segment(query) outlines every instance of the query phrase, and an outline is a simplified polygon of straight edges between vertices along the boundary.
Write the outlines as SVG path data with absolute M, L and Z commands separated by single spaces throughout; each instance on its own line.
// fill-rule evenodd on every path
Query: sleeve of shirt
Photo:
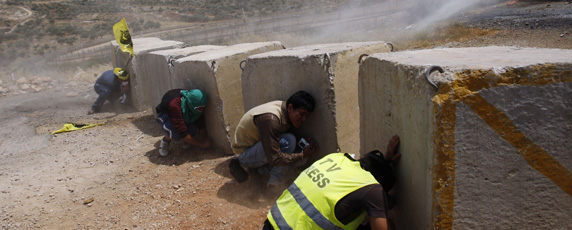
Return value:
M 363 208 L 365 209 L 369 216 L 374 217 L 383 218 L 387 218 L 387 209 L 386 211 L 387 199 L 385 193 L 381 185 L 377 184 L 374 186 L 367 186 L 361 189 L 367 189 L 364 192 L 366 199 L 361 200 Z
M 270 165 L 275 166 L 280 166 L 287 165 L 297 160 L 302 159 L 303 156 L 302 153 L 285 153 L 280 151 L 279 136 L 280 120 L 274 114 L 266 113 L 254 117 L 254 122 L 257 127 L 259 131 L 262 144 L 268 161 Z
M 168 107 L 170 119 L 175 129 L 181 136 L 181 137 L 185 137 L 188 133 L 187 126 L 185 123 L 182 112 L 181 105 L 181 101 L 180 97 L 176 97 L 175 99 L 171 100 Z

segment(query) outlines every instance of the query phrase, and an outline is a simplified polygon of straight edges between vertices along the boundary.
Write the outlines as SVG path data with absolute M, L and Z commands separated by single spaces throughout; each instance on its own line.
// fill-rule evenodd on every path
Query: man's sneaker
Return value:
M 92 109 L 90 109 L 87 113 L 87 115 L 90 115 L 95 113 L 96 112 Z
M 162 156 L 164 157 L 168 155 L 169 153 L 169 145 L 170 143 L 163 140 L 162 139 L 160 145 L 159 149 L 159 153 L 161 157 Z
M 230 172 L 231 174 L 238 183 L 241 183 L 247 180 L 248 178 L 248 173 L 244 170 L 240 164 L 239 160 L 235 157 L 231 159 L 229 166 Z

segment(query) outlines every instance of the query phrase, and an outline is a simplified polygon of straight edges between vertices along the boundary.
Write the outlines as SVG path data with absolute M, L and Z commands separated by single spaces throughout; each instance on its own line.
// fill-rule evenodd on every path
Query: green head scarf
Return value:
M 202 91 L 197 89 L 193 89 L 191 90 L 182 90 L 181 93 L 182 100 L 181 107 L 183 113 L 183 117 L 185 121 L 185 123 L 190 124 L 197 120 L 202 114 L 202 113 L 195 108 L 200 107 L 205 107 L 207 100 L 206 94 L 205 96 Z

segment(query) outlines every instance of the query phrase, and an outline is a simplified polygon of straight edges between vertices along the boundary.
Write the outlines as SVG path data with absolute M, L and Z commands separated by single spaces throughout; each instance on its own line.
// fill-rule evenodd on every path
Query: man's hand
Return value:
M 392 163 L 395 163 L 400 159 L 401 155 L 400 153 L 396 153 L 396 150 L 399 144 L 400 140 L 398 135 L 396 135 L 392 137 L 387 146 L 387 149 L 384 157 L 386 161 L 388 161 Z
M 309 145 L 305 148 L 303 149 L 302 153 L 304 158 L 310 157 L 312 155 L 318 150 L 319 150 L 319 147 L 317 143 L 311 138 L 303 138 L 306 139 L 309 143 Z
M 122 94 L 127 92 L 127 90 L 128 92 L 130 88 L 129 85 L 121 85 L 120 89 L 121 87 L 121 91 L 120 93 Z
M 186 135 L 183 139 L 184 141 L 188 143 L 199 147 L 203 149 L 210 148 L 212 145 L 212 143 L 210 139 L 206 134 L 206 130 L 204 129 L 200 129 L 198 134 L 197 137 L 194 137 L 189 134 Z
M 212 143 L 210 139 L 207 137 L 203 139 L 205 140 L 201 142 L 203 143 L 201 147 L 200 145 L 200 148 L 205 149 L 212 147 Z

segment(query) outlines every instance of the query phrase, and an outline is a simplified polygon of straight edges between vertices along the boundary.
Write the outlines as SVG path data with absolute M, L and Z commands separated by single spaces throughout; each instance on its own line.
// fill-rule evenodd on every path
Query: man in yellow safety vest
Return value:
M 367 216 L 371 229 L 388 229 L 387 213 L 388 209 L 388 201 L 386 192 L 390 190 L 395 181 L 390 164 L 398 161 L 402 155 L 395 152 L 399 144 L 399 138 L 396 134 L 389 142 L 385 156 L 378 151 L 372 151 L 358 161 L 346 153 L 333 153 L 325 156 L 303 171 L 289 188 L 284 191 L 268 213 L 263 229 L 358 229 Z

